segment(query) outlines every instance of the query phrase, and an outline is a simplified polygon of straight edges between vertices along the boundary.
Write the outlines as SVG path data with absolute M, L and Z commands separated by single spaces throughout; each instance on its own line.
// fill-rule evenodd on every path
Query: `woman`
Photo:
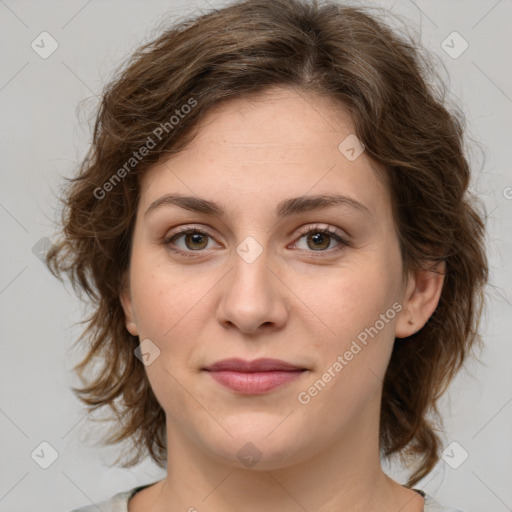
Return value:
M 370 510 L 411 512 L 448 510 L 414 485 L 432 470 L 440 455 L 436 403 L 478 340 L 478 326 L 487 271 L 482 218 L 467 194 L 470 173 L 463 151 L 462 124 L 430 87 L 415 47 L 362 9 L 296 0 L 247 0 L 178 24 L 136 52 L 103 94 L 90 151 L 67 191 L 63 222 L 65 237 L 48 255 L 48 264 L 57 276 L 63 272 L 92 299 L 95 308 L 82 338 L 91 342 L 86 357 L 76 369 L 82 377 L 97 363 L 101 370 L 87 375 L 78 395 L 91 409 L 112 406 L 118 420 L 107 442 L 134 441 L 125 465 L 134 465 L 147 454 L 168 471 L 163 480 L 123 492 L 98 505 L 104 511 L 296 511 Z M 412 468 L 408 483 L 402 486 L 383 472 L 380 458 L 398 454 Z

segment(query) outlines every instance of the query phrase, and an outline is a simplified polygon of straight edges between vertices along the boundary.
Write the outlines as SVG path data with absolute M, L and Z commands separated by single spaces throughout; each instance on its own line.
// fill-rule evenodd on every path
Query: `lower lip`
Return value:
M 290 382 L 301 376 L 304 370 L 298 370 L 296 371 L 276 371 L 254 372 L 220 371 L 208 371 L 212 378 L 221 384 L 235 391 L 245 394 L 257 394 L 267 392 L 280 386 Z

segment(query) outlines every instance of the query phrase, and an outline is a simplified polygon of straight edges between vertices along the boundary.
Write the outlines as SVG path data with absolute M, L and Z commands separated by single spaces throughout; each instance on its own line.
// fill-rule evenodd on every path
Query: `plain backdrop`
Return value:
M 56 199 L 63 177 L 71 175 L 90 142 L 90 114 L 102 89 L 119 63 L 143 42 L 155 35 L 164 20 L 223 5 L 216 0 L 187 2 L 167 1 L 0 1 L 1 65 L 0 69 L 1 151 L 0 223 L 1 231 L 0 300 L 1 311 L 0 406 L 0 512 L 67 512 L 76 507 L 99 502 L 116 493 L 164 477 L 164 473 L 148 460 L 130 470 L 110 466 L 119 448 L 97 448 L 86 436 L 97 429 L 69 388 L 79 382 L 70 370 L 81 356 L 72 346 L 81 329 L 78 322 L 87 311 L 71 291 L 52 276 L 40 260 L 47 238 L 52 239 L 59 206 Z M 512 370 L 512 347 L 509 323 L 512 314 L 511 283 L 512 158 L 511 143 L 512 109 L 511 36 L 512 2 L 508 0 L 415 0 L 374 2 L 404 19 L 433 54 L 446 80 L 450 96 L 467 115 L 467 133 L 481 145 L 468 144 L 468 155 L 474 170 L 473 190 L 483 199 L 487 212 L 488 242 L 491 271 L 487 311 L 481 324 L 485 343 L 481 364 L 472 363 L 459 375 L 442 402 L 449 462 L 441 460 L 434 471 L 418 485 L 444 504 L 455 506 L 467 512 L 512 510 Z M 45 470 L 37 453 L 57 459 Z M 392 464 L 388 471 L 404 483 L 404 472 Z

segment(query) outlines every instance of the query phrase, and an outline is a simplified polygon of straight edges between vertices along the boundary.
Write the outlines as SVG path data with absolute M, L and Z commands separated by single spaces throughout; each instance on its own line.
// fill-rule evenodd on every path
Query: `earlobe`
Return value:
M 431 270 L 421 270 L 410 273 L 402 303 L 403 308 L 398 317 L 395 326 L 395 338 L 404 338 L 416 333 L 423 327 L 434 312 L 438 305 L 444 283 L 445 267 L 445 262 L 440 262 L 436 267 Z
M 134 336 L 138 336 L 138 331 L 135 319 L 129 286 L 124 283 L 119 295 L 120 301 L 124 312 L 125 318 L 125 322 L 126 328 L 130 334 Z

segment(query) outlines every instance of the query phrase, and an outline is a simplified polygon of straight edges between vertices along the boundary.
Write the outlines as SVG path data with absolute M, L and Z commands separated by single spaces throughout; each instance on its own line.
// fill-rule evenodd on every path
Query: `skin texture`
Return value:
M 423 497 L 388 478 L 381 470 L 378 441 L 382 381 L 396 337 L 405 337 L 421 329 L 437 306 L 444 277 L 427 271 L 403 276 L 398 239 L 393 222 L 389 192 L 376 164 L 364 152 L 352 162 L 338 150 L 338 144 L 355 131 L 347 111 L 324 98 L 279 87 L 256 97 L 231 100 L 211 109 L 187 149 L 149 170 L 142 180 L 129 272 L 121 296 L 128 331 L 155 344 L 161 353 L 146 369 L 153 391 L 166 414 L 168 446 L 167 478 L 136 494 L 129 502 L 129 512 L 190 510 L 227 511 L 369 510 L 417 512 L 423 509 Z M 308 369 L 298 379 L 262 395 L 241 395 L 215 382 L 203 367 L 230 356 L 250 360 L 265 357 L 281 359 Z M 376 323 L 396 303 L 402 308 L 372 339 L 306 404 L 299 403 L 298 394 L 309 389 L 350 347 L 357 335 Z M 285 198 L 335 192 L 363 203 L 368 212 L 343 204 L 278 220 L 273 210 Z M 226 211 L 224 219 L 164 204 L 144 215 L 151 203 L 169 192 L 201 197 L 220 204 Z M 187 258 L 172 251 L 166 243 L 178 226 L 189 226 L 209 235 L 198 241 L 182 234 L 173 244 L 192 255 Z M 250 235 L 260 246 L 263 252 L 249 264 L 235 250 Z M 253 467 L 246 467 L 236 453 L 250 441 L 262 457 Z M 315 247 L 315 227 L 334 229 L 349 245 L 328 237 Z M 304 226 L 314 230 L 308 236 L 297 231 Z

